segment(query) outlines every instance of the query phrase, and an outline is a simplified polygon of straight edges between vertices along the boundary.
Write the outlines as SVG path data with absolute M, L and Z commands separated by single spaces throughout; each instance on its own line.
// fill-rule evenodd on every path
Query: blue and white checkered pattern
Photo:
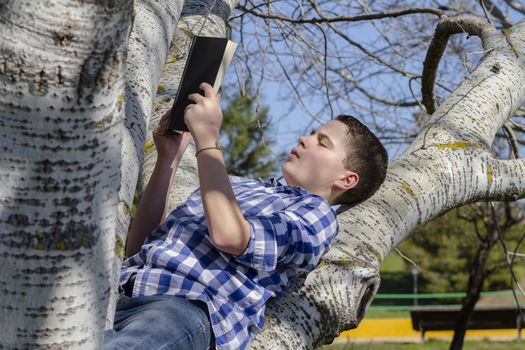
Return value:
M 265 304 L 270 297 L 281 297 L 291 280 L 301 271 L 310 271 L 316 266 L 322 254 L 326 251 L 338 229 L 336 214 L 325 200 L 298 187 L 282 185 L 273 179 L 267 182 L 260 182 L 237 177 L 229 177 L 241 210 L 251 226 L 249 243 L 245 253 L 236 257 L 218 250 L 211 243 L 201 201 L 201 195 L 199 189 L 169 215 L 164 223 L 153 231 L 138 253 L 124 262 L 119 283 L 124 284 L 132 273 L 137 273 L 133 290 L 133 297 L 163 294 L 176 295 L 192 300 L 201 300 L 207 304 L 216 341 L 217 349 L 245 349 L 254 338 L 257 330 L 263 328 Z

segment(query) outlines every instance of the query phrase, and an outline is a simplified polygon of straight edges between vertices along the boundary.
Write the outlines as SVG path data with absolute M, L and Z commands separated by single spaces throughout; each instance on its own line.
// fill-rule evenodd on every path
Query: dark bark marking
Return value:
M 2 245 L 6 247 L 15 248 L 32 249 L 40 251 L 74 251 L 82 248 L 89 249 L 95 246 L 100 234 L 96 229 L 96 226 L 83 220 L 64 222 L 60 220 L 69 217 L 69 214 L 64 212 L 56 212 L 52 215 L 53 221 L 46 221 L 47 225 L 40 226 L 40 232 L 36 233 L 19 230 L 9 233 L 4 233 L 3 238 Z
M 496 64 L 493 65 L 490 69 L 490 71 L 496 74 L 499 74 L 501 70 L 501 69 L 500 65 L 496 63 Z
M 62 31 L 58 32 L 52 32 L 52 37 L 55 43 L 59 46 L 66 46 L 74 37 L 73 33 L 72 32 L 72 27 L 69 23 Z
M 60 65 L 58 65 L 57 70 L 57 81 L 58 85 L 63 85 L 64 83 L 64 79 L 62 75 L 62 69 Z
M 29 225 L 29 220 L 27 216 L 22 214 L 10 214 L 6 222 L 8 224 L 12 226 L 19 227 L 25 227 Z
M 44 96 L 47 94 L 49 87 L 48 80 L 45 72 L 43 68 L 34 76 L 33 81 L 33 83 L 30 87 L 30 92 L 34 94 L 36 96 Z

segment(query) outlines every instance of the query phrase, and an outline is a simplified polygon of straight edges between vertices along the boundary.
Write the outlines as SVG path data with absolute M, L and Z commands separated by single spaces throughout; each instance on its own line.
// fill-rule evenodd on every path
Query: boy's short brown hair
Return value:
M 388 156 L 387 152 L 379 140 L 367 127 L 354 117 L 345 115 L 341 115 L 335 118 L 348 126 L 347 137 L 347 144 L 346 157 L 344 161 L 344 166 L 348 169 L 355 172 L 359 175 L 359 180 L 357 186 L 346 191 L 337 198 L 336 202 L 342 204 L 353 204 L 364 201 L 375 193 L 379 188 L 385 179 L 388 165 Z

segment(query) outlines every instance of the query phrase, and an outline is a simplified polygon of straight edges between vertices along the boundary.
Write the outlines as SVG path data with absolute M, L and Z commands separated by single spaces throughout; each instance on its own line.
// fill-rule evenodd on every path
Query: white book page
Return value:
M 218 92 L 225 74 L 227 69 L 231 62 L 235 53 L 238 44 L 234 42 L 229 40 L 226 46 L 220 66 L 214 83 L 213 88 L 216 93 Z

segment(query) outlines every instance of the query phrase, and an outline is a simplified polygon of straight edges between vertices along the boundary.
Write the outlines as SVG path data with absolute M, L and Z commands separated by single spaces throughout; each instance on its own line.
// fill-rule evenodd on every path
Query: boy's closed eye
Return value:
M 315 129 L 311 131 L 310 135 L 315 135 L 317 132 L 317 138 L 320 145 L 326 148 L 332 148 L 333 146 L 333 145 L 330 139 L 327 135 L 322 133 L 318 133 Z

